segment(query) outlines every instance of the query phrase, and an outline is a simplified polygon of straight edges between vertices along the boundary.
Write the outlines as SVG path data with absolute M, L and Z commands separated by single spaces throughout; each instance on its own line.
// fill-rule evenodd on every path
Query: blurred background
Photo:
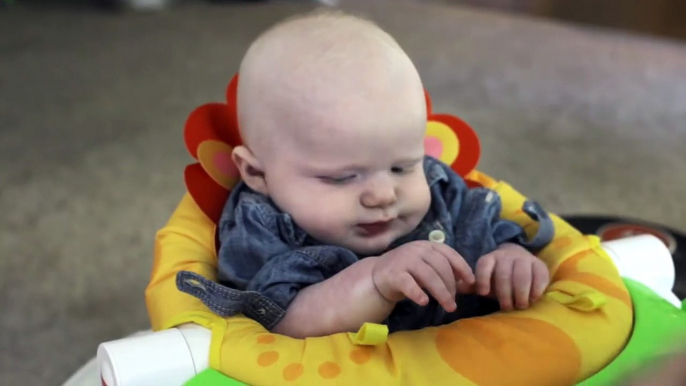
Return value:
M 182 131 L 186 117 L 197 105 L 223 99 L 224 89 L 252 38 L 277 20 L 323 5 L 315 1 L 91 0 L 0 0 L 0 331 L 0 384 L 58 385 L 94 354 L 98 344 L 148 327 L 143 292 L 151 270 L 153 239 L 184 193 L 182 170 L 191 160 L 184 147 Z M 394 35 L 416 63 L 438 111 L 457 114 L 478 131 L 484 148 L 479 169 L 505 180 L 555 213 L 631 216 L 685 231 L 686 223 L 686 2 L 679 0 L 343 0 L 326 2 L 371 18 Z
M 653 0 L 649 1 L 641 0 L 438 0 L 448 4 L 454 4 L 467 5 L 501 11 L 525 14 L 567 22 L 613 29 L 617 29 L 637 33 L 655 35 L 682 39 L 686 38 L 686 2 L 679 0 Z

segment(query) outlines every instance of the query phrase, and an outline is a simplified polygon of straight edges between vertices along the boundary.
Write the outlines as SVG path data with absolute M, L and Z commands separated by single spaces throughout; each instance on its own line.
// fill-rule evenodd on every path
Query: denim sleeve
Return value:
M 273 301 L 279 308 L 286 310 L 299 291 L 310 285 L 325 281 L 359 260 L 352 251 L 342 248 L 327 246 L 310 246 L 275 256 L 266 263 L 249 284 L 247 291 L 257 292 Z
M 326 280 L 358 260 L 357 256 L 347 249 L 328 246 L 298 246 L 298 239 L 293 223 L 282 216 L 288 216 L 265 205 L 253 202 L 249 205 L 238 205 L 229 221 L 221 221 L 218 233 L 220 244 L 218 255 L 218 282 L 211 281 L 191 272 L 181 272 L 177 277 L 177 286 L 180 290 L 198 298 L 215 313 L 222 316 L 244 315 L 255 320 L 271 330 L 284 316 L 288 307 L 299 291 L 308 286 Z
M 323 281 L 333 276 L 358 260 L 355 254 L 345 249 L 326 246 L 310 246 L 272 256 L 266 262 L 243 290 L 211 281 L 193 272 L 181 271 L 177 277 L 177 287 L 182 291 L 198 298 L 215 313 L 224 317 L 241 314 L 258 322 L 270 331 L 284 317 L 290 304 L 300 291 L 306 287 Z
M 433 205 L 437 212 L 446 214 L 448 221 L 452 223 L 456 249 L 470 257 L 464 256 L 468 261 L 475 262 L 481 255 L 491 252 L 504 243 L 516 243 L 535 253 L 546 246 L 552 239 L 554 235 L 554 225 L 547 212 L 537 203 L 533 201 L 526 201 L 522 209 L 526 214 L 539 223 L 539 228 L 537 234 L 529 240 L 523 227 L 516 223 L 499 217 L 502 207 L 501 197 L 495 191 L 485 188 L 468 188 L 463 179 L 443 164 L 435 161 L 427 167 L 427 173 L 431 186 Z

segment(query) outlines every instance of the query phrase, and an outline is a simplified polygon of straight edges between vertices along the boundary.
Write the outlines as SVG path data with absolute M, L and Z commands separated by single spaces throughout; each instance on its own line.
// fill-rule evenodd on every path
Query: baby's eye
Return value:
M 333 177 L 323 176 L 319 177 L 319 179 L 326 183 L 333 184 L 343 184 L 352 180 L 355 178 L 355 175 L 347 175 L 349 176 Z
M 397 174 L 404 174 L 408 173 L 412 171 L 413 167 L 392 167 L 391 170 L 392 173 Z

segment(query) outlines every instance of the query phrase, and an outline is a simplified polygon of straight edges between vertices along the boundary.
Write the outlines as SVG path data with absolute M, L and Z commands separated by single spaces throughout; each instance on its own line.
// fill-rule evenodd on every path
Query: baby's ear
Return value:
M 251 151 L 246 146 L 238 146 L 232 150 L 232 158 L 239 171 L 242 180 L 253 190 L 266 195 L 268 194 L 267 186 L 263 167 Z

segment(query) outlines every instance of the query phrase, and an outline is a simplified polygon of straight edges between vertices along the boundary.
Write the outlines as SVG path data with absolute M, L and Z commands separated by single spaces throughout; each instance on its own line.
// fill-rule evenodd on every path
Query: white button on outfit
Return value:
M 429 233 L 429 240 L 433 242 L 442 243 L 444 243 L 446 238 L 444 232 L 440 230 L 434 230 Z

